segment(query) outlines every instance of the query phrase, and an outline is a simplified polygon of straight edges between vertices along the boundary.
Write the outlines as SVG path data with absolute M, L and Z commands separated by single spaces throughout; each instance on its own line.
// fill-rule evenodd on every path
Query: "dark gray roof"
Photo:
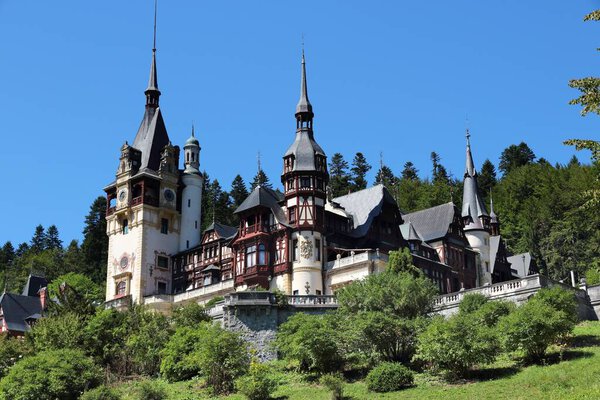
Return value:
M 46 287 L 48 283 L 45 277 L 32 274 L 30 274 L 22 292 L 22 296 L 38 296 L 39 289 Z
M 296 131 L 296 136 L 294 141 L 285 153 L 284 158 L 290 155 L 294 155 L 295 161 L 293 171 L 312 171 L 316 170 L 315 155 L 325 156 L 324 152 L 317 142 L 314 139 L 313 131 L 307 128 L 302 128 Z
M 146 107 L 145 113 L 135 138 L 132 146 L 142 152 L 140 169 L 147 168 L 151 170 L 158 171 L 160 164 L 161 153 L 164 147 L 169 144 L 169 139 L 164 121 L 161 112 L 160 107 Z
M 4 320 L 9 331 L 18 332 L 25 332 L 29 330 L 29 326 L 26 322 L 26 319 L 30 319 L 42 314 L 42 305 L 41 307 L 40 297 L 26 296 L 8 293 L 4 293 L 0 298 L 0 305 L 4 316 Z
M 354 228 L 350 235 L 360 237 L 366 235 L 375 217 L 379 215 L 385 202 L 396 205 L 395 201 L 385 186 L 380 184 L 375 186 L 339 197 L 333 199 L 333 201 L 343 207 L 346 213 L 352 216 L 354 224 Z
M 206 228 L 204 232 L 209 232 L 207 231 L 215 230 L 219 237 L 226 239 L 228 239 L 236 235 L 237 231 L 237 228 L 219 223 L 218 222 L 214 222 Z
M 259 206 L 269 208 L 272 212 L 277 222 L 287 226 L 288 222 L 286 215 L 282 208 L 279 204 L 284 198 L 280 192 L 258 185 L 234 212 L 236 214 L 246 211 Z
M 411 222 L 407 222 L 401 225 L 400 226 L 400 230 L 402 235 L 405 240 L 410 241 L 422 241 L 422 239 L 418 233 L 416 231 L 413 224 Z
M 447 233 L 450 225 L 452 224 L 455 213 L 457 210 L 455 205 L 451 202 L 415 212 L 403 215 L 404 222 L 410 222 L 415 228 L 426 243 L 427 242 L 444 237 Z
M 489 240 L 490 250 L 490 272 L 493 273 L 495 265 L 496 259 L 497 254 L 500 248 L 501 240 L 501 236 L 497 235 L 499 236 L 490 236 Z
M 511 269 L 514 269 L 519 277 L 527 277 L 530 273 L 532 258 L 530 252 L 518 254 L 506 258 L 511 265 Z
M 471 222 L 466 224 L 465 230 L 484 229 L 479 218 L 483 216 L 488 216 L 488 214 L 484 204 L 480 196 L 477 180 L 477 174 L 475 169 L 470 146 L 470 135 L 468 131 L 467 132 L 466 164 L 463 187 L 463 199 L 461 216 L 464 218 L 470 216 Z

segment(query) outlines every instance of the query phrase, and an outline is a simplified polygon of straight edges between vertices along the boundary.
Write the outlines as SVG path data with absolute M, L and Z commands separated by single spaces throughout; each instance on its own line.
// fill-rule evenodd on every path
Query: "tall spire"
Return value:
M 156 63 L 156 32 L 157 10 L 157 0 L 155 0 L 154 9 L 154 25 L 153 38 L 152 59 L 149 80 L 147 89 L 145 90 L 146 98 L 146 106 L 158 107 L 159 102 L 159 98 L 161 93 L 158 88 L 158 83 Z
M 471 151 L 470 134 L 468 129 L 466 131 L 466 163 L 463 187 L 463 201 L 461 214 L 465 222 L 465 231 L 470 230 L 483 229 L 486 227 L 489 216 L 481 197 L 479 191 L 476 172 Z
M 466 149 L 466 159 L 465 178 L 467 175 L 472 177 L 476 175 L 476 173 L 473 160 L 471 151 L 470 136 L 471 136 L 468 127 L 466 130 L 466 140 L 467 144 Z
M 312 120 L 313 116 L 314 116 L 311 104 L 308 97 L 305 59 L 304 50 L 304 46 L 302 49 L 302 59 L 301 63 L 302 67 L 301 78 L 301 89 L 300 98 L 296 108 L 296 118 L 305 121 Z

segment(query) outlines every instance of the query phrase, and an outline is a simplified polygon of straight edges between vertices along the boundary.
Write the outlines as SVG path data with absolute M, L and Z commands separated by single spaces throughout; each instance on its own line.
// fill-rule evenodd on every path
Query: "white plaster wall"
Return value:
M 124 235 L 121 228 L 121 221 L 127 216 L 121 215 L 113 219 L 107 225 L 109 237 L 109 241 L 107 273 L 106 298 L 107 301 L 115 298 L 116 292 L 115 277 L 127 273 L 131 273 L 131 281 L 129 287 L 131 292 L 134 282 L 140 275 L 135 273 L 139 270 L 141 260 L 140 256 L 141 252 L 142 232 L 141 227 L 134 224 L 135 218 L 128 218 L 129 228 L 129 232 Z M 129 260 L 128 268 L 121 268 L 120 261 L 123 256 L 127 256 Z
M 298 261 L 292 262 L 292 293 L 297 290 L 299 295 L 306 295 L 306 283 L 310 284 L 309 294 L 316 294 L 317 289 L 324 295 L 322 274 L 323 256 L 323 250 L 324 240 L 319 232 L 305 231 L 301 231 L 292 233 L 292 240 L 297 238 L 299 247 L 298 254 Z M 308 258 L 302 257 L 302 243 L 307 241 L 310 242 L 312 247 L 312 255 Z M 317 261 L 316 256 L 315 242 L 316 238 L 321 240 L 321 260 Z M 294 250 L 291 242 L 289 246 L 291 252 L 292 260 Z
M 492 274 L 491 268 L 489 239 L 490 237 L 489 233 L 485 231 L 467 231 L 465 235 L 471 247 L 475 250 L 479 252 L 479 256 L 477 259 L 477 265 L 479 272 L 480 282 L 477 282 L 479 286 L 492 283 Z M 485 262 L 489 263 L 488 272 L 486 272 Z
M 143 296 L 154 294 L 157 287 L 157 281 L 163 281 L 167 283 L 167 291 L 170 292 L 171 288 L 171 273 L 172 269 L 169 260 L 169 266 L 168 270 L 164 270 L 156 268 L 156 257 L 158 253 L 169 257 L 178 252 L 179 240 L 179 235 L 176 231 L 165 234 L 160 233 L 160 227 L 145 225 L 144 227 L 142 249 L 142 259 L 140 265 L 140 284 L 138 293 L 132 293 L 134 302 L 141 302 Z M 153 210 L 149 213 L 154 218 L 159 219 L 158 214 Z M 152 267 L 152 276 L 150 276 L 150 267 Z
M 182 192 L 181 214 L 181 231 L 179 245 L 179 252 L 199 245 L 201 240 L 201 210 L 202 188 L 202 176 L 195 174 L 183 174 L 183 182 L 185 186 Z M 188 199 L 190 205 L 188 208 Z

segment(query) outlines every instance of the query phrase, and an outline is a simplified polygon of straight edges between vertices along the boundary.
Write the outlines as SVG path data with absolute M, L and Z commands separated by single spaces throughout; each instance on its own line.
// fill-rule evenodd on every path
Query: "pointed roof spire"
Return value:
M 493 199 L 492 195 L 492 191 L 490 188 L 490 213 L 491 223 L 497 223 L 498 221 L 498 219 L 496 213 L 494 212 Z
M 467 144 L 466 151 L 466 157 L 465 178 L 467 175 L 472 177 L 476 175 L 476 173 L 473 160 L 471 151 L 470 136 L 471 136 L 468 127 L 466 130 L 466 140 Z
M 158 88 L 158 83 L 156 61 L 156 32 L 157 10 L 157 0 L 155 0 L 154 15 L 153 45 L 152 52 L 152 59 L 149 79 L 147 87 L 145 93 L 147 97 L 147 105 L 151 105 L 158 106 L 158 100 L 161 93 Z
M 302 63 L 301 82 L 301 92 L 299 101 L 296 108 L 296 115 L 301 114 L 308 114 L 312 117 L 313 112 L 312 110 L 312 106 L 309 100 L 308 95 L 307 89 L 306 68 L 304 50 L 304 44 L 302 50 L 302 58 L 301 65 Z
M 465 231 L 479 229 L 483 229 L 483 222 L 480 218 L 489 216 L 479 192 L 477 178 L 477 174 L 475 168 L 471 151 L 470 136 L 469 129 L 466 129 L 466 163 L 463 187 L 463 200 L 461 216 L 467 220 L 465 224 Z

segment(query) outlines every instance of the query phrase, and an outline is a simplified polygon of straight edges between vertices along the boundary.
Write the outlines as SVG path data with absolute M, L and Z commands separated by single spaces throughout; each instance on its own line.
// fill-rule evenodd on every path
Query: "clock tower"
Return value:
M 149 82 L 145 93 L 146 99 L 145 112 L 133 144 L 125 143 L 121 148 L 121 153 L 115 181 L 105 188 L 108 202 L 107 215 L 107 232 L 109 240 L 106 294 L 106 302 L 121 299 L 127 299 L 142 305 L 145 296 L 170 293 L 172 271 L 170 256 L 178 252 L 180 244 L 181 216 L 180 217 L 182 187 L 180 183 L 179 160 L 179 147 L 171 145 L 159 105 L 160 92 L 158 86 L 156 63 L 156 49 L 153 50 Z
M 314 139 L 313 126 L 314 112 L 308 97 L 304 51 L 302 52 L 301 92 L 295 115 L 296 121 L 296 138 L 283 157 L 284 168 L 281 178 L 284 188 L 284 200 L 288 215 L 288 219 L 292 232 L 290 242 L 292 269 L 292 294 L 323 294 L 323 274 L 325 239 L 324 217 L 325 213 L 326 192 L 329 176 L 327 170 L 326 156 L 324 152 Z

